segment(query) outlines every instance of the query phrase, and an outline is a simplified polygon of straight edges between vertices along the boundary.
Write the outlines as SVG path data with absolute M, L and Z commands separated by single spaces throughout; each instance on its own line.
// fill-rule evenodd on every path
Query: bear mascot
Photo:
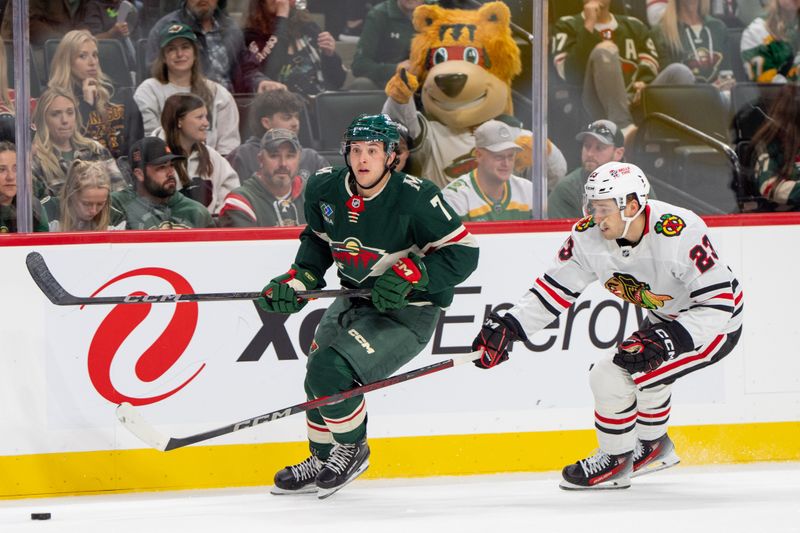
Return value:
M 401 66 L 386 85 L 387 100 L 382 111 L 406 126 L 414 144 L 412 156 L 416 166 L 410 170 L 442 187 L 475 167 L 473 152 L 475 141 L 473 133 L 475 128 L 490 119 L 498 119 L 518 128 L 522 124 L 513 117 L 511 80 L 521 72 L 520 51 L 511 34 L 509 9 L 503 2 L 489 2 L 476 10 L 444 9 L 435 5 L 421 5 L 413 12 L 413 24 L 417 33 L 412 42 L 408 71 Z M 550 185 L 566 174 L 566 160 L 556 146 L 547 141 L 548 181 Z M 517 168 L 531 166 L 532 138 L 529 130 L 515 141 L 523 148 L 517 158 Z M 419 88 L 424 113 L 419 114 L 413 96 Z

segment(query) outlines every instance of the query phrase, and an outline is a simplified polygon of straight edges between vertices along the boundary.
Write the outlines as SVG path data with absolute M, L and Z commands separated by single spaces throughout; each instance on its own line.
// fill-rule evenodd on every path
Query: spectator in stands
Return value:
M 219 83 L 233 93 L 245 93 L 254 92 L 256 87 L 256 64 L 240 62 L 240 52 L 244 47 L 243 35 L 235 21 L 224 11 L 227 0 L 181 0 L 180 7 L 161 18 L 151 30 L 148 37 L 146 59 L 148 66 L 152 64 L 159 55 L 161 38 L 166 28 L 174 24 L 185 24 L 192 28 L 198 39 L 202 71 L 208 78 Z
M 287 129 L 275 128 L 267 131 L 263 136 L 258 157 L 260 168 L 244 184 L 226 197 L 224 205 L 220 213 L 220 225 L 224 227 L 247 227 L 290 226 L 305 225 L 303 196 L 305 181 L 298 175 L 301 147 L 295 133 Z
M 554 65 L 559 76 L 566 81 L 583 86 L 583 104 L 594 119 L 607 118 L 619 125 L 626 134 L 634 130 L 633 118 L 628 105 L 638 103 L 645 86 L 655 80 L 659 67 L 657 52 L 645 24 L 633 17 L 612 14 L 609 9 L 611 0 L 583 0 L 583 13 L 563 17 L 557 21 L 554 28 L 552 49 Z
M 130 67 L 134 70 L 136 63 L 136 52 L 131 38 L 137 27 L 138 11 L 131 0 L 88 0 L 86 9 L 85 22 L 89 31 L 98 39 L 116 39 L 121 43 Z M 124 21 L 119 21 L 120 8 L 123 1 L 127 3 L 130 9 Z
M 9 86 L 9 82 L 7 74 L 8 70 L 5 42 L 0 47 L 0 113 L 6 113 L 15 114 L 15 104 L 14 91 Z
M 753 137 L 752 142 L 758 156 L 756 167 L 756 175 L 759 192 L 765 199 L 774 204 L 778 210 L 800 210 L 800 85 L 791 83 L 783 87 L 770 110 L 769 118 Z
M 399 172 L 406 169 L 407 174 L 412 167 L 410 159 L 411 151 L 413 147 L 413 140 L 407 127 L 396 121 L 399 137 L 398 145 L 395 151 L 397 159 L 394 169 Z
M 72 30 L 63 37 L 56 50 L 50 68 L 50 77 L 47 87 L 60 89 L 72 95 L 77 102 L 82 121 L 81 134 L 98 142 L 108 149 L 114 158 L 127 154 L 129 145 L 143 135 L 143 126 L 141 112 L 132 97 L 132 90 L 128 88 L 114 88 L 110 80 L 103 72 L 99 59 L 97 40 L 88 30 Z
M 363 29 L 352 64 L 353 75 L 367 78 L 373 82 L 376 88 L 382 89 L 400 66 L 409 69 L 410 44 L 415 32 L 411 20 L 414 9 L 423 3 L 423 0 L 384 0 L 369 11 L 363 25 Z
M 169 150 L 174 154 L 184 156 L 184 159 L 175 162 L 174 166 L 179 178 L 178 190 L 188 197 L 201 203 L 213 214 L 218 213 L 227 194 L 240 185 L 239 177 L 225 158 L 205 143 L 208 124 L 207 109 L 203 100 L 198 96 L 188 93 L 178 93 L 167 98 L 161 118 L 162 128 L 156 130 L 154 134 L 166 140 Z
M 667 6 L 668 0 L 651 0 L 647 2 L 646 10 L 647 16 L 647 23 L 651 28 L 655 28 L 660 23 Z
M 134 188 L 112 193 L 112 206 L 121 213 L 120 220 L 111 220 L 115 226 L 130 229 L 181 229 L 214 227 L 214 223 L 208 210 L 201 204 L 177 192 L 177 182 L 173 163 L 185 160 L 184 156 L 171 153 L 165 142 L 157 137 L 145 137 L 133 145 L 129 159 L 132 169 Z
M 245 143 L 229 154 L 228 159 L 239 176 L 243 180 L 253 175 L 258 169 L 260 165 L 258 155 L 261 150 L 261 141 L 266 131 L 275 128 L 287 129 L 298 135 L 300 130 L 300 120 L 301 112 L 305 104 L 301 96 L 286 90 L 274 90 L 259 94 L 253 101 L 248 109 L 250 121 L 250 130 L 252 134 Z M 330 166 L 330 163 L 315 150 L 305 147 L 301 149 L 300 164 L 298 174 L 305 180 L 319 169 Z
M 576 219 L 584 216 L 582 207 L 584 188 L 588 175 L 603 164 L 614 161 L 623 161 L 625 149 L 623 136 L 619 127 L 611 121 L 602 119 L 594 122 L 576 136 L 576 140 L 581 142 L 581 166 L 571 172 L 558 182 L 548 197 L 548 218 L 552 219 L 565 218 Z
M 206 145 L 214 149 L 223 155 L 227 155 L 241 144 L 239 129 L 239 113 L 234 99 L 230 92 L 218 83 L 207 79 L 202 72 L 199 59 L 199 50 L 195 33 L 186 24 L 174 24 L 164 28 L 160 44 L 160 52 L 152 67 L 152 78 L 143 81 L 136 90 L 134 98 L 142 113 L 145 131 L 148 136 L 159 127 L 166 99 L 173 94 L 182 93 L 191 93 L 200 97 L 204 101 L 209 112 L 210 125 L 207 132 Z
M 13 143 L 2 141 L 0 145 L 0 233 L 17 233 L 16 195 L 17 191 L 16 147 Z M 34 199 L 32 203 L 33 219 L 33 231 L 38 232 L 48 232 L 48 222 L 40 203 Z
M 77 29 L 87 29 L 86 17 L 88 0 L 29 0 L 29 26 L 30 44 L 36 46 L 43 46 L 48 39 L 59 39 L 68 32 Z M 2 27 L 0 33 L 4 40 L 13 40 L 12 24 L 13 20 L 13 1 L 9 1 L 3 15 Z
M 97 161 L 87 162 L 79 160 L 74 160 L 70 168 L 66 183 L 59 197 L 47 197 L 42 203 L 48 216 L 50 232 L 93 231 L 103 231 L 109 229 L 115 229 L 111 224 L 110 190 L 111 186 L 109 175 L 104 164 Z M 117 219 L 122 213 L 115 213 Z
M 73 160 L 78 159 L 86 161 L 102 161 L 108 170 L 112 185 L 112 191 L 125 187 L 125 182 L 110 152 L 98 142 L 84 136 L 80 131 L 80 117 L 77 111 L 77 103 L 72 93 L 57 87 L 48 88 L 40 97 L 33 116 L 36 131 L 32 145 L 33 161 L 32 165 L 33 191 L 37 197 L 43 198 L 47 195 L 58 195 L 64 185 L 69 168 Z
M 244 32 L 246 47 L 242 57 L 243 62 L 256 62 L 259 66 L 260 74 L 258 91 L 285 87 L 306 97 L 314 96 L 326 90 L 337 90 L 343 85 L 346 75 L 341 59 L 336 52 L 336 42 L 330 33 L 323 31 L 311 20 L 306 12 L 295 8 L 293 0 L 250 0 Z
M 660 63 L 663 66 L 675 64 L 677 69 L 681 65 L 690 70 L 692 76 L 696 82 L 712 83 L 722 90 L 729 91 L 734 83 L 730 58 L 728 54 L 728 32 L 724 22 L 710 15 L 710 0 L 667 0 L 665 12 L 658 25 L 654 27 L 651 34 L 657 50 Z M 726 71 L 726 75 L 721 78 L 720 73 Z
M 741 54 L 750 80 L 762 83 L 781 83 L 800 80 L 800 0 L 771 0 L 767 7 L 766 15 L 755 19 L 742 33 Z
M 475 129 L 475 158 L 478 166 L 472 171 L 457 178 L 442 190 L 443 197 L 463 221 L 483 221 L 528 220 L 532 218 L 532 185 L 529 181 L 512 174 L 517 153 L 523 149 L 513 141 L 522 134 L 519 129 L 497 120 L 490 120 Z

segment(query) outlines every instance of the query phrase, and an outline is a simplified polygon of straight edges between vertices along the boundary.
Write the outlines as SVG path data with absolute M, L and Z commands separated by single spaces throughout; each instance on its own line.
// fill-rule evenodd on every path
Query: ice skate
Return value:
M 323 468 L 324 464 L 313 452 L 307 459 L 296 465 L 287 466 L 275 474 L 274 481 L 274 485 L 270 492 L 275 495 L 313 493 L 317 492 L 316 477 Z
M 563 479 L 560 484 L 560 488 L 567 490 L 589 490 L 612 489 L 622 489 L 630 487 L 630 478 L 633 467 L 633 452 L 617 455 L 610 455 L 598 449 L 592 456 L 565 467 L 562 471 Z
M 354 444 L 338 444 L 333 451 L 316 478 L 316 485 L 318 489 L 318 498 L 323 499 L 330 496 L 362 474 L 368 468 L 370 451 L 366 439 Z
M 648 441 L 637 440 L 633 459 L 634 463 L 632 477 L 636 477 L 668 468 L 676 465 L 681 461 L 675 452 L 674 445 L 668 435 L 664 434 L 663 436 L 657 439 Z

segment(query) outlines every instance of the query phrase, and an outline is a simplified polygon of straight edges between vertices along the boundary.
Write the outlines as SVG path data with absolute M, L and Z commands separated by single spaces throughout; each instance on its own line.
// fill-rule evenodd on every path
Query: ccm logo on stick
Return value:
M 291 415 L 291 408 L 288 408 L 282 411 L 278 411 L 262 416 L 250 419 L 236 424 L 233 431 L 237 431 L 242 428 L 258 425 L 264 422 L 271 421 Z
M 154 303 L 163 302 L 178 301 L 179 298 L 177 294 L 165 295 L 140 295 L 132 294 L 124 297 L 124 302 L 131 302 Z

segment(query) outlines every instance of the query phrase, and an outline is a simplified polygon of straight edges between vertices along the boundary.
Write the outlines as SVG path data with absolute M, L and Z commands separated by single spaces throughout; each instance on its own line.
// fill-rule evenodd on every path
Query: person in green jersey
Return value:
M 0 234 L 7 233 L 14 233 L 18 232 L 17 223 L 17 157 L 15 144 L 7 141 L 0 141 Z M 33 232 L 48 232 L 48 219 L 38 200 L 34 197 L 31 202 L 32 210 Z
M 257 302 L 265 311 L 295 314 L 307 303 L 297 297 L 296 291 L 324 288 L 324 273 L 335 263 L 341 285 L 346 288 L 372 288 L 369 298 L 337 298 L 322 317 L 310 349 L 304 386 L 309 399 L 330 395 L 389 376 L 422 351 L 434 332 L 441 310 L 452 302 L 455 286 L 465 280 L 477 267 L 478 245 L 433 183 L 394 170 L 398 140 L 397 125 L 386 115 L 360 115 L 349 125 L 343 139 L 342 150 L 347 166 L 322 169 L 308 179 L 305 194 L 305 214 L 307 225 L 300 235 L 300 247 L 289 271 L 272 279 Z M 307 412 L 307 427 L 311 454 L 306 460 L 276 472 L 273 494 L 316 492 L 321 499 L 330 495 L 367 470 L 370 452 L 367 442 L 367 412 L 363 396 L 359 396 Z
M 112 207 L 116 210 L 112 219 L 112 225 L 119 228 L 143 230 L 148 229 L 180 229 L 214 227 L 214 223 L 207 209 L 200 203 L 189 198 L 177 191 L 177 179 L 173 161 L 186 159 L 185 157 L 171 153 L 165 141 L 157 137 L 145 137 L 133 144 L 130 153 L 130 161 L 135 189 L 126 189 L 112 193 Z
M 468 173 L 461 176 L 444 188 L 442 192 L 446 200 L 463 221 L 485 221 L 528 220 L 532 218 L 532 185 L 530 181 L 512 174 L 517 153 L 523 149 L 513 141 L 521 134 L 519 129 L 497 120 L 489 120 L 475 130 L 475 159 L 478 166 Z

